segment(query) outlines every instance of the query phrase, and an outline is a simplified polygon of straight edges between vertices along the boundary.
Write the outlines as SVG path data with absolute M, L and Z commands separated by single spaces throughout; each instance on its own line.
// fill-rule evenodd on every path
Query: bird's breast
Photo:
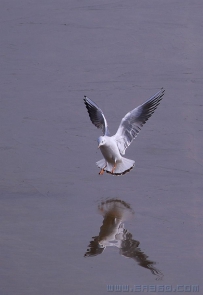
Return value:
M 112 144 L 110 145 L 104 145 L 100 147 L 101 152 L 106 160 L 106 161 L 112 163 L 116 163 L 114 162 L 121 159 L 121 156 L 118 149 L 117 145 L 112 145 Z

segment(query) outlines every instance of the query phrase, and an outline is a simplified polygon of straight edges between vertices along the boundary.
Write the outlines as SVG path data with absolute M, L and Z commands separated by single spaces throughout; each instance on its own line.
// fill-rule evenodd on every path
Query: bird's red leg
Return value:
M 103 175 L 105 170 L 104 169 L 106 168 L 107 164 L 100 170 L 99 175 Z
M 104 173 L 104 169 L 102 168 L 99 173 L 99 175 L 103 175 Z
M 113 168 L 111 172 L 113 174 L 116 167 L 116 163 L 115 163 Z

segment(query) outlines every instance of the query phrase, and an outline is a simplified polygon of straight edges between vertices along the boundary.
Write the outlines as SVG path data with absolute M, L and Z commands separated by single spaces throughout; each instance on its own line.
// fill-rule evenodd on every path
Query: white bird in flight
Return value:
M 165 91 L 162 87 L 162 89 L 150 98 L 144 103 L 126 114 L 122 120 L 115 135 L 110 136 L 106 119 L 101 109 L 91 100 L 84 95 L 84 101 L 90 117 L 90 119 L 94 125 L 98 128 L 102 129 L 103 135 L 98 138 L 98 146 L 104 158 L 96 163 L 100 170 L 99 174 L 102 175 L 105 171 L 113 175 L 122 175 L 131 170 L 134 166 L 135 162 L 132 160 L 123 157 L 126 149 L 140 132 L 141 128 L 152 115 L 162 99 Z

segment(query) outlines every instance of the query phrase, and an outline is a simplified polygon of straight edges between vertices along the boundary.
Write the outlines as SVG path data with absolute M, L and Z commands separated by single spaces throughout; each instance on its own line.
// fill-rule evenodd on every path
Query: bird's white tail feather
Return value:
M 110 163 L 105 161 L 107 160 L 103 159 L 99 161 L 95 163 L 98 165 L 97 166 L 101 169 L 103 169 L 108 173 L 110 173 L 114 175 L 122 175 L 128 172 L 134 167 L 135 163 L 134 161 L 126 158 L 122 157 L 122 161 L 116 163 L 116 168 L 114 169 L 114 173 L 112 173 L 112 170 L 114 166 Z

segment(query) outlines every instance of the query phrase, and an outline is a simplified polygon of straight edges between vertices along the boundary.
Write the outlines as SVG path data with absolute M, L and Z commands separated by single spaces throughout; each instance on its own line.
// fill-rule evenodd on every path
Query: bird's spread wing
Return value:
M 85 96 L 84 97 L 84 102 L 88 111 L 89 115 L 90 118 L 92 123 L 98 128 L 102 129 L 103 135 L 109 135 L 109 132 L 107 122 L 103 113 L 101 109 L 91 100 Z
M 122 155 L 126 154 L 125 153 L 126 148 L 130 145 L 133 140 L 138 134 L 140 132 L 141 128 L 151 116 L 152 115 L 159 104 L 164 94 L 165 90 L 163 88 L 144 103 L 131 111 L 125 115 L 125 116 L 122 120 L 115 136 L 119 150 Z

